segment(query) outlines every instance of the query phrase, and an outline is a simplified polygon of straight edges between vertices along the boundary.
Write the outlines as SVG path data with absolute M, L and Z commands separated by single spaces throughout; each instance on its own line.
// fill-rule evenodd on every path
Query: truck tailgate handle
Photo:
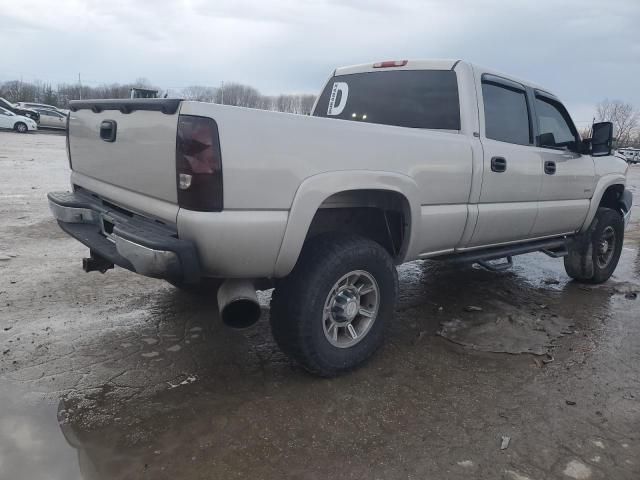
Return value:
M 545 161 L 544 164 L 544 170 L 545 174 L 547 174 L 552 175 L 556 173 L 556 163 L 553 161 Z
M 503 157 L 496 156 L 491 158 L 491 170 L 494 172 L 501 173 L 506 171 L 507 167 L 507 162 L 505 158 Z
M 103 120 L 100 125 L 100 138 L 108 142 L 113 142 L 116 140 L 117 124 L 115 120 Z

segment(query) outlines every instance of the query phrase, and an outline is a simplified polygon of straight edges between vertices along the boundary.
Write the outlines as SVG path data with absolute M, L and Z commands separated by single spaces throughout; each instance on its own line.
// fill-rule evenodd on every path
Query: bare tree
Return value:
M 613 123 L 614 127 L 614 134 L 617 140 L 617 147 L 627 146 L 631 141 L 640 120 L 639 113 L 631 104 L 616 100 L 611 101 L 606 99 L 597 105 L 597 121 L 609 121 Z
M 580 137 L 583 139 L 586 139 L 591 138 L 591 126 L 587 127 L 585 127 L 579 130 Z
M 201 86 L 195 85 L 184 88 L 181 92 L 185 99 L 189 100 L 200 101 L 204 102 L 215 103 L 218 96 L 218 89 L 213 87 Z
M 246 107 L 251 108 L 257 108 L 260 104 L 261 93 L 256 89 L 249 86 L 237 83 L 231 83 L 227 84 L 225 83 L 223 88 L 224 90 L 224 104 L 229 105 Z M 220 89 L 216 103 L 222 103 L 222 89 Z
M 58 84 L 56 90 L 50 84 L 37 81 L 33 83 L 16 80 L 0 83 L 0 96 L 14 103 L 19 101 L 44 103 L 66 108 L 70 100 L 79 99 L 129 98 L 131 87 L 159 88 L 153 87 L 151 82 L 144 78 L 137 78 L 135 82 L 124 84 L 113 83 L 94 86 L 82 85 L 78 83 Z M 308 94 L 287 94 L 274 96 L 264 95 L 253 87 L 237 83 L 224 84 L 224 103 L 230 105 L 307 115 L 310 114 L 316 96 Z M 180 92 L 184 99 L 215 103 L 222 103 L 222 89 L 217 87 L 193 85 L 182 89 Z

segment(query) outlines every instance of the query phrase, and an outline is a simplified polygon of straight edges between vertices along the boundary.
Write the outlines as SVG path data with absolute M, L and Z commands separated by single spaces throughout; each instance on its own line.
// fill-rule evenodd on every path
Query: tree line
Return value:
M 0 96 L 13 103 L 22 102 L 42 103 L 68 109 L 69 101 L 77 99 L 129 98 L 131 88 L 156 88 L 147 80 L 142 78 L 130 83 L 120 84 L 116 83 L 93 86 L 63 83 L 55 86 L 47 82 L 25 82 L 18 80 L 6 81 L 0 84 Z M 194 85 L 179 89 L 172 97 L 178 97 L 192 100 L 284 112 L 309 115 L 317 96 L 310 94 L 293 94 L 265 95 L 253 87 L 239 83 L 229 83 L 216 87 Z
M 63 83 L 56 86 L 46 82 L 25 82 L 14 80 L 0 83 L 0 96 L 11 102 L 28 102 L 48 104 L 67 109 L 70 100 L 85 98 L 101 99 L 108 98 L 129 98 L 131 88 L 154 88 L 147 79 L 140 78 L 131 83 L 121 84 L 116 83 L 93 86 Z M 191 100 L 299 114 L 309 115 L 317 96 L 310 94 L 295 94 L 265 95 L 253 87 L 239 83 L 228 83 L 217 87 L 194 85 L 180 89 L 175 96 Z M 617 100 L 606 99 L 596 106 L 595 121 L 611 121 L 614 125 L 615 144 L 616 148 L 629 147 L 640 147 L 640 112 L 632 104 Z M 590 127 L 580 131 L 583 138 L 590 138 Z

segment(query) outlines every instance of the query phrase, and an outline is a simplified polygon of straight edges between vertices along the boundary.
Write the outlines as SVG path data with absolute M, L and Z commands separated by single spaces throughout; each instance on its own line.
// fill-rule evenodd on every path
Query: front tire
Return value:
M 23 122 L 18 122 L 14 125 L 14 129 L 19 133 L 26 133 L 28 132 L 28 128 L 26 124 Z
M 383 341 L 386 322 L 393 316 L 397 294 L 397 274 L 393 260 L 387 251 L 374 241 L 357 235 L 341 234 L 325 234 L 310 240 L 304 246 L 297 264 L 289 276 L 277 282 L 271 303 L 271 327 L 274 338 L 281 349 L 311 373 L 325 377 L 335 376 L 359 366 L 379 348 Z
M 599 208 L 589 230 L 575 238 L 569 246 L 569 253 L 564 260 L 565 269 L 568 275 L 579 282 L 597 284 L 607 281 L 616 269 L 622 250 L 624 234 L 624 221 L 621 214 L 613 209 L 605 208 Z

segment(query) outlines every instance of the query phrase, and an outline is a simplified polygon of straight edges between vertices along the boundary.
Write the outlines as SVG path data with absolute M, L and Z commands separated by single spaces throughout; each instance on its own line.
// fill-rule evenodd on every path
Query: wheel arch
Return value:
M 580 232 L 585 232 L 591 224 L 597 212 L 598 208 L 605 206 L 616 209 L 622 209 L 621 204 L 622 196 L 625 190 L 626 180 L 625 176 L 621 174 L 613 174 L 602 177 L 597 184 L 590 205 L 586 218 Z
M 396 262 L 400 263 L 413 254 L 417 243 L 416 235 L 419 233 L 420 209 L 419 190 L 414 180 L 406 175 L 375 171 L 340 171 L 320 174 L 307 178 L 297 190 L 289 213 L 285 231 L 274 269 L 274 277 L 281 278 L 290 273 L 296 263 L 317 213 L 324 207 L 339 203 L 349 197 L 361 198 L 364 194 L 376 192 L 380 195 L 390 195 L 400 199 L 404 205 L 405 217 L 405 233 L 403 243 L 396 257 Z

